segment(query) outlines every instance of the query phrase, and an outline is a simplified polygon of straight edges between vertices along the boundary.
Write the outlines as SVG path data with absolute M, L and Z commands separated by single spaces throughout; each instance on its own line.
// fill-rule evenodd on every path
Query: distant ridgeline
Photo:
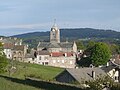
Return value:
M 61 37 L 61 41 L 66 41 L 66 40 L 70 41 L 71 39 L 71 41 L 79 39 L 89 39 L 87 38 L 92 39 L 97 39 L 95 38 L 100 39 L 109 39 L 110 42 L 112 38 L 112 41 L 119 39 L 120 39 L 120 32 L 115 31 L 111 30 L 96 29 L 88 28 L 77 28 L 73 29 L 69 28 L 71 29 L 59 29 L 61 30 L 60 33 Z M 12 36 L 13 37 L 22 38 L 24 43 L 26 43 L 30 45 L 30 47 L 35 47 L 37 46 L 39 41 L 49 41 L 49 38 L 50 32 L 48 31 L 44 32 L 36 32 L 23 34 Z
M 73 29 L 60 29 L 61 31 L 61 37 L 64 38 L 62 37 L 67 38 L 69 39 L 70 38 L 77 38 L 75 39 L 82 38 L 113 38 L 120 39 L 120 32 L 115 31 L 111 30 L 96 29 L 88 28 L 77 28 Z M 49 33 L 51 32 L 47 31 L 45 32 L 37 32 L 22 34 L 13 36 L 13 37 L 24 38 L 33 38 L 34 37 L 35 38 L 40 37 L 41 38 L 42 36 L 43 39 L 47 37 L 49 37 Z

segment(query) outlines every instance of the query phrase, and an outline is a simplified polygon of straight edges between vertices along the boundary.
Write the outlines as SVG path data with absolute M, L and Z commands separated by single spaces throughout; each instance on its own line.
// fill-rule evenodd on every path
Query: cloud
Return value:
M 21 28 L 26 29 L 37 29 L 50 27 L 50 23 L 38 23 L 36 24 L 27 24 L 13 25 L 2 25 L 1 24 L 0 29 L 5 29 L 16 28 L 20 28 L 23 29 Z

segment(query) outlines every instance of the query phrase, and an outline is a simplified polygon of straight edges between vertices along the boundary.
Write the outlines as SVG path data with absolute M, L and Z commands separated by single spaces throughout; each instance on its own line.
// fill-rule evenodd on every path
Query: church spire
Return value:
M 56 24 L 56 19 L 54 19 L 54 24 L 52 28 L 51 27 L 50 36 L 50 42 L 55 42 L 60 43 L 60 33 L 59 29 Z
M 54 21 L 53 27 L 57 27 L 56 20 L 55 18 Z

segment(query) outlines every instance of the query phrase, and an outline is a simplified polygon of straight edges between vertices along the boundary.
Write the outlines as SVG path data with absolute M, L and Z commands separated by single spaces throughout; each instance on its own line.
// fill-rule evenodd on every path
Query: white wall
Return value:
M 4 52 L 6 56 L 8 59 L 12 59 L 12 53 L 11 49 L 4 49 Z

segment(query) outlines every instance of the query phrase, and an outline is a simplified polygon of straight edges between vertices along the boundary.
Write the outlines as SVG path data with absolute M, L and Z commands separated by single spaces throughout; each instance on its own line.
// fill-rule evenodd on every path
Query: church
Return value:
M 37 51 L 48 50 L 50 52 L 71 52 L 76 53 L 77 51 L 77 46 L 75 42 L 67 42 L 69 41 L 64 42 L 60 42 L 60 31 L 56 24 L 55 23 L 51 29 L 50 34 L 50 42 L 39 42 L 38 46 L 37 47 Z
M 76 64 L 76 60 L 77 46 L 75 42 L 71 42 L 65 41 L 67 42 L 61 42 L 60 39 L 60 31 L 56 24 L 55 23 L 51 29 L 50 34 L 50 41 L 48 42 L 39 42 L 39 43 L 37 47 L 37 55 L 36 59 L 34 63 L 45 65 L 57 67 L 68 68 L 75 68 Z
M 37 47 L 37 55 L 35 63 L 39 64 L 52 66 L 66 68 L 75 68 L 76 64 L 76 60 L 77 46 L 75 42 L 67 42 L 69 41 L 64 42 L 60 42 L 60 31 L 56 24 L 55 23 L 51 29 L 50 34 L 50 41 L 48 42 L 39 42 L 38 46 Z

